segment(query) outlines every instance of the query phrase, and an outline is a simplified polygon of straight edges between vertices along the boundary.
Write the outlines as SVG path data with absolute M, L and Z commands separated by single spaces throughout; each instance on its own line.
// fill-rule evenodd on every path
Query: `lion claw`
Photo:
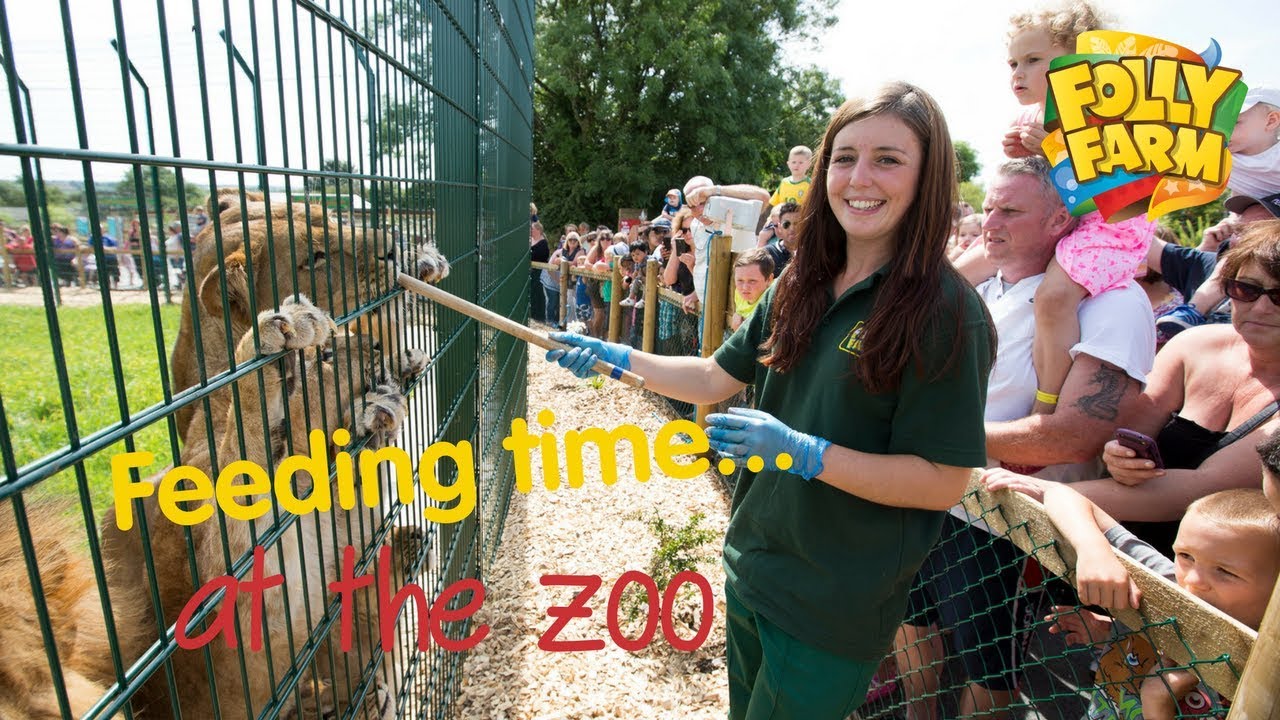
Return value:
M 380 447 L 386 444 L 398 433 L 406 412 L 406 401 L 401 391 L 392 384 L 380 384 L 364 395 L 365 404 L 360 419 L 359 428 L 363 434 L 370 436 L 370 446 Z

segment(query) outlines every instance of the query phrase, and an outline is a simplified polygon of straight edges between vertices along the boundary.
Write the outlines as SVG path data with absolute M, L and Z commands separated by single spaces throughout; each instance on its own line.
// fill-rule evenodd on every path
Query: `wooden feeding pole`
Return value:
M 568 350 L 572 347 L 556 341 L 520 323 L 403 273 L 399 273 L 397 279 L 400 285 L 407 290 L 450 308 L 489 326 L 526 342 L 548 350 Z M 616 379 L 634 387 L 643 388 L 645 379 L 636 374 L 598 359 L 592 368 L 602 375 Z

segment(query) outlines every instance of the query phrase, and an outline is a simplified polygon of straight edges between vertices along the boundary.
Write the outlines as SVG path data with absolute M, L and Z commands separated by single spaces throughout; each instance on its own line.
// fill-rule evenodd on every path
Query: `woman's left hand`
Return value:
M 716 413 L 707 416 L 708 429 L 707 434 L 711 447 L 725 457 L 741 460 L 757 457 L 763 459 L 763 468 L 784 470 L 811 479 L 823 471 L 822 456 L 830 442 L 792 429 L 768 413 L 748 408 L 731 408 L 728 413 Z M 783 454 L 789 455 L 789 462 L 785 459 L 779 464 L 778 457 Z
M 1143 458 L 1139 458 L 1133 450 L 1122 445 L 1113 439 L 1104 445 L 1103 460 L 1113 480 L 1123 485 L 1132 486 L 1138 485 L 1165 474 L 1164 470 L 1156 468 L 1153 461 Z
M 1003 468 L 993 468 L 985 471 L 981 478 L 987 490 L 993 492 L 998 490 L 1009 489 L 1024 494 L 1039 502 L 1043 501 L 1044 491 L 1050 481 L 1040 479 L 1015 473 Z

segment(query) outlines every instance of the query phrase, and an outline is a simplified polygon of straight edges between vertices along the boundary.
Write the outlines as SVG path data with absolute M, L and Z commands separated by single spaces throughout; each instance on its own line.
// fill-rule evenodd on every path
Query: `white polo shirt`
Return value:
M 1029 277 L 1010 285 L 998 274 L 977 287 L 977 291 L 986 303 L 995 323 L 998 337 L 998 353 L 989 380 L 985 419 L 989 421 L 1006 421 L 1025 417 L 1030 414 L 1037 385 L 1032 353 L 1035 333 L 1034 295 L 1045 275 Z M 1082 353 L 1118 367 L 1143 386 L 1153 363 L 1155 351 L 1154 317 L 1148 297 L 1134 281 L 1125 286 L 1082 301 L 1078 314 L 1082 335 L 1070 352 L 1073 359 Z M 1052 466 L 1037 474 L 1041 477 L 1069 482 L 1099 477 L 1102 466 L 1099 458 L 1087 463 Z
M 704 300 L 708 277 L 709 265 L 709 247 L 710 241 L 713 236 L 713 232 L 699 220 L 695 218 L 690 225 L 695 262 L 692 272 L 694 291 L 700 303 Z

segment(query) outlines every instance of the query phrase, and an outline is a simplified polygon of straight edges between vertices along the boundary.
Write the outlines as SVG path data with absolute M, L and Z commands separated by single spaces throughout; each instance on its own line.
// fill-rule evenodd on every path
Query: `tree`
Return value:
M 1194 247 L 1200 243 L 1205 229 L 1217 223 L 1227 216 L 1223 198 L 1218 198 L 1211 202 L 1170 212 L 1159 219 L 1160 224 L 1172 230 L 1181 245 Z
M 26 207 L 26 195 L 21 180 L 0 180 L 0 206 L 7 207 Z
M 152 186 L 153 168 L 143 166 L 141 171 L 143 194 L 140 199 L 137 194 L 133 167 L 128 168 L 113 190 L 116 197 L 109 199 L 124 205 L 132 205 L 140 208 L 145 205 L 148 213 L 154 213 L 154 196 Z M 156 168 L 156 175 L 158 179 L 161 206 L 166 209 L 179 207 L 176 174 L 172 168 Z M 184 183 L 186 208 L 190 208 L 205 202 L 207 194 L 200 186 L 192 183 Z M 109 198 L 102 198 L 102 202 L 107 202 Z
M 954 142 L 957 165 L 958 182 L 963 183 L 969 182 L 981 171 L 981 166 L 977 158 L 977 153 L 970 144 L 962 140 Z
M 969 203 L 972 208 L 977 212 L 982 212 L 983 203 L 985 198 L 985 190 L 980 184 L 970 181 L 959 183 L 959 191 L 960 199 Z
M 335 178 L 324 176 L 308 176 L 305 181 L 306 190 L 318 194 L 323 187 L 331 194 L 346 196 L 352 193 L 352 180 L 348 178 Z M 322 162 L 320 167 L 321 171 L 348 173 L 352 172 L 352 163 L 341 160 L 333 159 Z
M 838 81 L 819 68 L 809 67 L 800 69 L 788 68 L 783 71 L 787 89 L 786 103 L 779 121 L 777 134 L 767 149 L 766 176 L 761 179 L 762 184 L 771 190 L 790 172 L 786 165 L 790 149 L 798 145 L 804 145 L 816 150 L 827 123 L 831 116 L 843 101 L 843 94 Z
M 538 57 L 534 104 L 534 198 L 548 222 L 611 220 L 618 206 L 654 208 L 667 188 L 681 186 L 690 175 L 706 174 L 721 182 L 763 182 L 783 164 L 777 160 L 794 144 L 813 142 L 815 116 L 825 121 L 836 85 L 818 71 L 788 70 L 779 44 L 834 22 L 831 0 L 782 0 L 768 3 L 746 0 L 538 0 L 535 30 Z

